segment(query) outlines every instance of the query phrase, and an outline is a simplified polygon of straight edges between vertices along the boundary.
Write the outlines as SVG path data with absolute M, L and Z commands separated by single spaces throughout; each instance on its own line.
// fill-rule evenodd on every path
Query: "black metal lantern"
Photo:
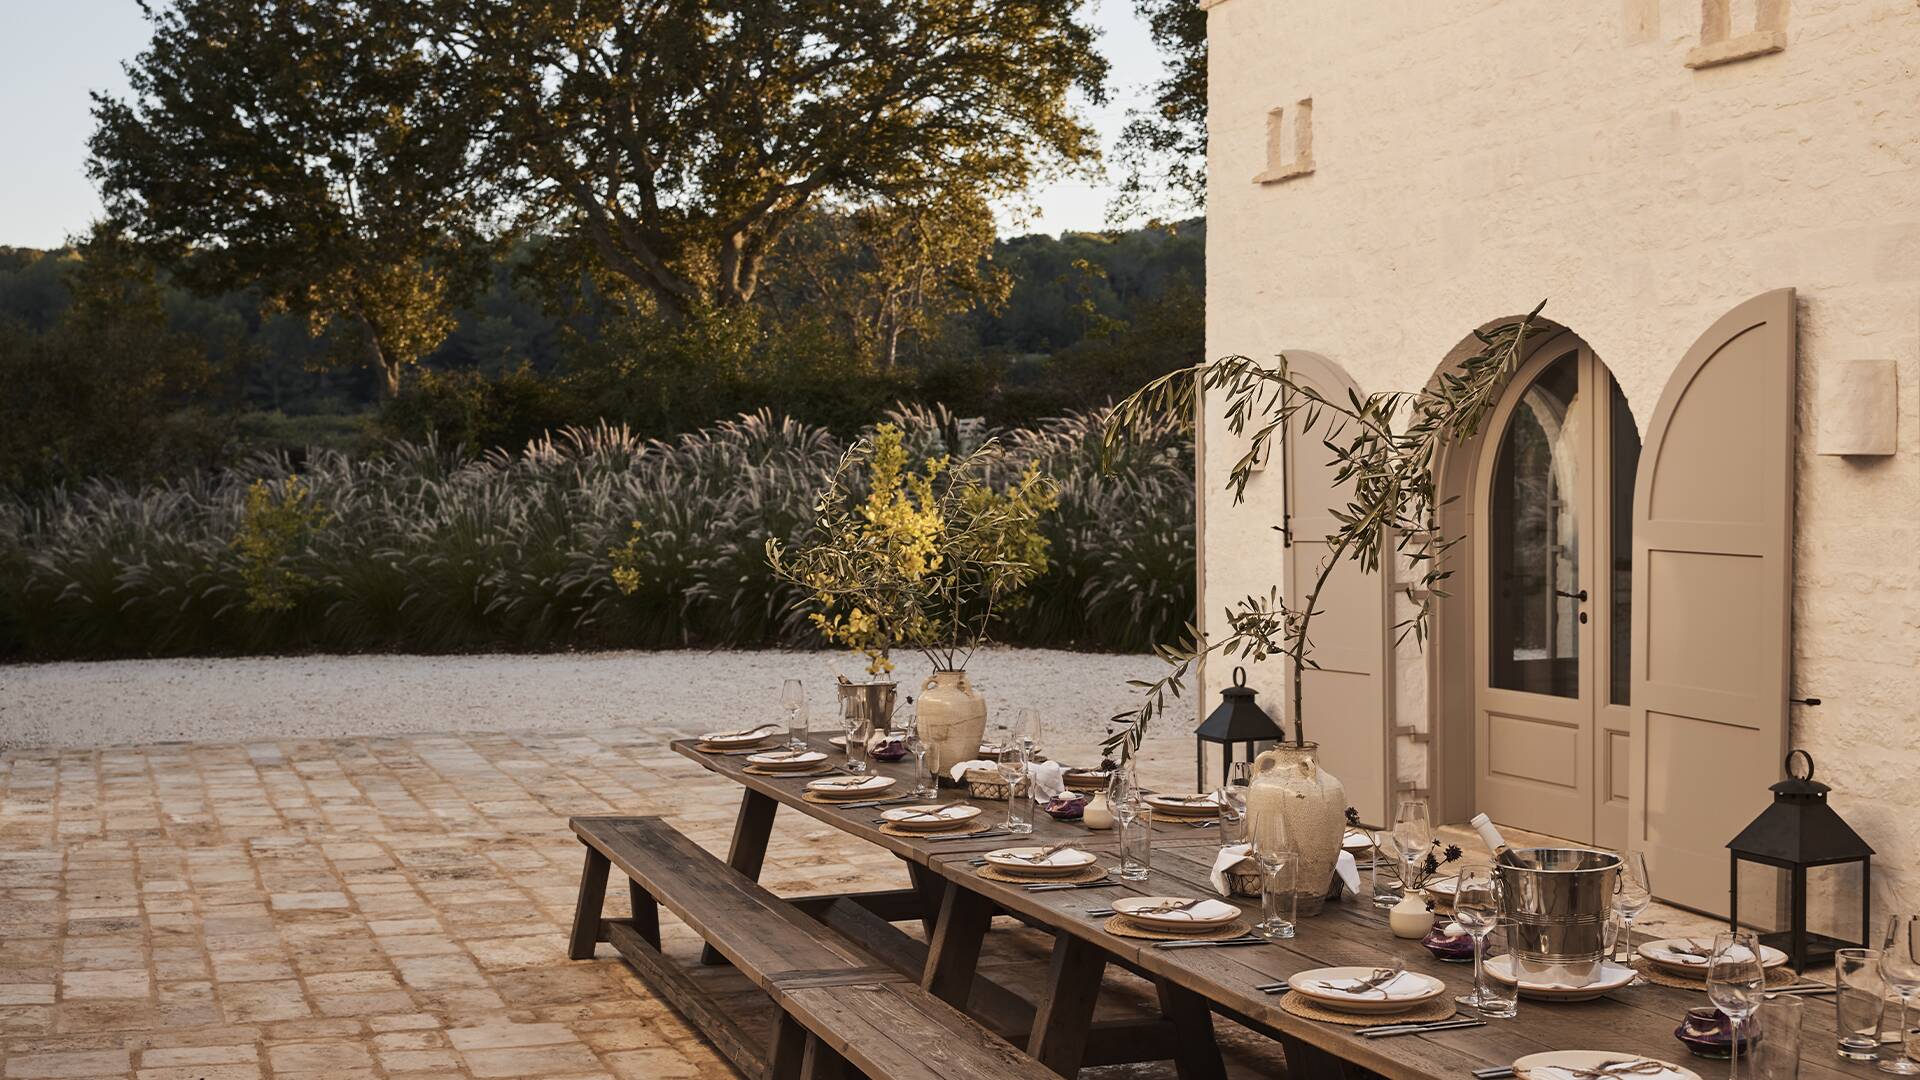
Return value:
M 1862 946 L 1871 926 L 1871 858 L 1875 851 L 1827 804 L 1828 785 L 1813 780 L 1814 760 L 1804 750 L 1794 749 L 1783 762 L 1788 778 L 1770 786 L 1775 801 L 1727 845 L 1731 853 L 1730 928 L 1738 929 L 1739 870 L 1741 859 L 1789 871 L 1789 929 L 1761 935 L 1762 942 L 1788 952 L 1795 970 L 1830 959 L 1836 949 Z M 1856 862 L 1861 866 L 1861 941 L 1849 941 L 1807 931 L 1808 869 Z M 1794 758 L 1804 761 L 1804 775 L 1794 774 Z
M 1246 761 L 1254 758 L 1256 742 L 1284 740 L 1285 733 L 1255 700 L 1258 692 L 1246 686 L 1245 667 L 1235 667 L 1234 684 L 1222 691 L 1222 702 L 1196 729 L 1196 790 L 1206 790 L 1205 747 L 1207 743 L 1216 743 L 1222 746 L 1223 784 L 1231 768 L 1236 744 L 1246 744 Z

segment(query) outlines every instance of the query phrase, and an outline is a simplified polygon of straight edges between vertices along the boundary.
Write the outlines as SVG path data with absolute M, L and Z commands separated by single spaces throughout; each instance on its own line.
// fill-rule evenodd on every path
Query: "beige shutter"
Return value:
M 1302 691 L 1306 738 L 1320 744 L 1319 763 L 1344 783 L 1348 801 L 1368 823 L 1385 825 L 1392 822 L 1388 727 L 1389 581 L 1387 573 L 1364 574 L 1356 563 L 1346 562 L 1333 570 L 1310 627 L 1311 654 L 1320 667 L 1306 671 Z M 1312 433 L 1299 430 L 1305 417 L 1299 415 L 1286 433 L 1281 452 L 1286 479 L 1285 536 L 1285 596 L 1290 607 L 1303 606 L 1329 550 L 1325 538 L 1340 527 L 1329 511 L 1350 501 L 1350 485 L 1333 486 L 1332 454 L 1323 444 L 1330 418 L 1323 416 Z M 1315 353 L 1290 350 L 1285 354 L 1294 377 L 1330 400 L 1345 402 L 1349 391 L 1359 393 L 1357 385 L 1338 365 Z M 1284 693 L 1287 715 L 1291 712 L 1290 693 Z
M 1694 344 L 1670 379 L 1646 431 L 1635 492 L 1632 603 L 1631 846 L 1646 851 L 1657 896 L 1707 913 L 1726 913 L 1730 863 L 1724 845 L 1767 804 L 1769 784 L 1778 779 L 1788 737 L 1792 490 L 1795 423 L 1795 304 L 1791 289 L 1758 295 L 1725 315 Z

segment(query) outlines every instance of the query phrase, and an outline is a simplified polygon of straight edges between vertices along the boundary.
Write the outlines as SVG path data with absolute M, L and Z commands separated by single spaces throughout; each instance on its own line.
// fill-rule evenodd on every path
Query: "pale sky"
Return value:
M 0 35 L 0 246 L 53 247 L 84 231 L 101 210 L 97 195 L 84 172 L 87 138 L 91 130 L 89 90 L 103 90 L 124 96 L 127 84 L 119 66 L 147 43 L 146 24 L 134 0 L 0 0 L 6 33 Z M 1099 0 L 1094 19 L 1102 31 L 1101 47 L 1112 63 L 1113 103 L 1091 114 L 1109 150 L 1123 123 L 1128 105 L 1142 101 L 1141 87 L 1159 75 L 1159 59 L 1144 25 L 1134 17 L 1131 0 Z M 1002 224 L 1006 232 L 1057 232 L 1103 228 L 1113 186 L 1104 179 L 1059 181 L 1033 193 L 1035 216 L 1021 226 L 1009 207 Z

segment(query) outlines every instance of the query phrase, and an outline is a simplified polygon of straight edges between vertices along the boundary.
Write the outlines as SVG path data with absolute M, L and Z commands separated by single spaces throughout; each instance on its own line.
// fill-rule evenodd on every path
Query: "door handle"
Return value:
M 1584 603 L 1588 601 L 1588 591 L 1583 589 L 1576 593 L 1568 592 L 1555 589 L 1555 595 L 1562 597 L 1576 600 L 1577 602 Z

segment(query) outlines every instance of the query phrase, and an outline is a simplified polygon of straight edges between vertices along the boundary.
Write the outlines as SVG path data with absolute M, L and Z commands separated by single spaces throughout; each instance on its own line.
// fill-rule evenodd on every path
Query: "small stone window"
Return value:
M 1312 138 L 1312 99 L 1304 98 L 1289 107 L 1277 107 L 1268 112 L 1266 168 L 1254 178 L 1257 183 L 1265 184 L 1281 182 L 1312 173 L 1314 169 Z
M 1700 69 L 1780 51 L 1785 47 L 1786 0 L 1753 0 L 1753 29 L 1735 34 L 1734 0 L 1702 0 L 1702 19 L 1700 44 L 1689 51 L 1686 61 L 1688 68 Z

